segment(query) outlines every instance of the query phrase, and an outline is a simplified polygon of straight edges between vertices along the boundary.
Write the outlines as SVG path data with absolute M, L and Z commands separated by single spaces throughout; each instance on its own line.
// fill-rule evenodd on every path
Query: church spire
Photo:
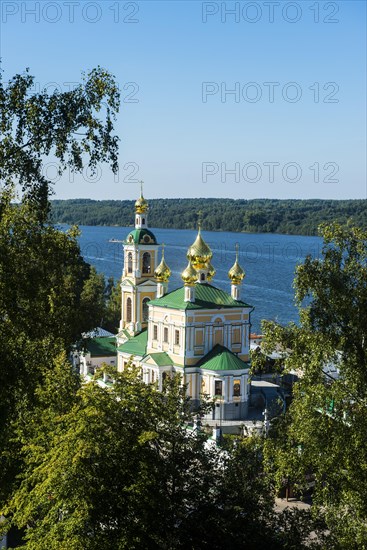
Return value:
M 193 244 L 189 248 L 187 252 L 187 257 L 190 263 L 197 273 L 197 281 L 200 283 L 204 283 L 211 280 L 215 274 L 215 270 L 210 262 L 213 254 L 210 248 L 204 240 L 201 234 L 202 218 L 202 213 L 199 211 L 198 230 L 198 234 Z
M 136 200 L 135 205 L 135 228 L 138 229 L 144 228 L 148 228 L 148 224 L 147 219 L 149 206 L 147 201 L 143 195 L 143 181 L 140 181 L 141 190 L 140 197 Z
M 231 294 L 234 299 L 239 300 L 240 294 L 240 286 L 245 276 L 245 272 L 240 265 L 238 261 L 239 251 L 239 246 L 236 242 L 236 257 L 234 265 L 231 268 L 228 273 L 228 276 L 231 282 Z
M 168 284 L 169 278 L 171 274 L 171 270 L 166 263 L 164 257 L 164 243 L 162 243 L 162 256 L 160 264 L 157 267 L 154 272 L 154 276 L 157 282 L 157 298 L 159 298 L 166 294 L 168 288 Z
M 148 203 L 143 195 L 142 181 L 140 196 L 135 203 L 135 228 L 131 230 L 123 242 L 124 254 L 124 263 L 121 286 L 122 302 L 120 329 L 126 329 L 132 336 L 147 326 L 149 313 L 148 302 L 156 294 L 158 282 L 153 275 L 157 267 L 158 245 L 155 235 L 148 228 L 147 218 L 148 210 Z

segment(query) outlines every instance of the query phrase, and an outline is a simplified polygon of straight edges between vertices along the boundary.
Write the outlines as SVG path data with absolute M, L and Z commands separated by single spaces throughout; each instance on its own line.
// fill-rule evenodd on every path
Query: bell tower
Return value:
M 124 262 L 121 284 L 122 294 L 120 330 L 120 341 L 124 341 L 123 334 L 127 337 L 137 334 L 147 327 L 148 319 L 148 302 L 156 297 L 157 285 L 154 274 L 157 267 L 158 253 L 158 244 L 155 236 L 148 228 L 148 203 L 143 194 L 142 181 L 140 197 L 135 201 L 135 228 L 127 236 L 123 242 Z

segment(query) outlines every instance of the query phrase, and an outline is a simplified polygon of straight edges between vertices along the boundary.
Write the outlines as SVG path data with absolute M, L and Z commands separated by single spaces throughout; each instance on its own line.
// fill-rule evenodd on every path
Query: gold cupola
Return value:
M 189 248 L 187 252 L 187 257 L 189 261 L 195 269 L 201 269 L 206 268 L 211 259 L 213 254 L 209 246 L 205 242 L 201 235 L 201 228 L 199 224 L 198 234 L 193 244 Z
M 171 274 L 171 270 L 170 269 L 166 263 L 164 257 L 164 246 L 162 243 L 162 258 L 160 264 L 159 264 L 154 272 L 154 276 L 157 280 L 159 282 L 168 282 L 169 278 Z
M 192 264 L 190 260 L 189 260 L 188 264 L 184 271 L 182 272 L 181 277 L 186 286 L 192 286 L 196 283 L 197 279 L 197 273 Z
M 236 244 L 236 259 L 234 264 L 231 268 L 228 273 L 228 276 L 230 280 L 233 285 L 237 285 L 241 284 L 245 276 L 245 272 L 239 264 L 238 261 L 238 244 Z
M 135 210 L 137 214 L 144 214 L 147 212 L 148 208 L 148 203 L 146 199 L 144 198 L 143 193 L 143 182 L 140 182 L 141 186 L 141 192 L 140 197 L 136 200 L 135 205 Z
M 136 200 L 135 205 L 135 209 L 136 213 L 141 214 L 146 213 L 148 209 L 148 203 L 146 199 L 142 196 L 141 196 Z
M 207 267 L 207 280 L 210 281 L 212 280 L 216 272 L 216 271 L 212 264 L 211 265 L 210 261 Z

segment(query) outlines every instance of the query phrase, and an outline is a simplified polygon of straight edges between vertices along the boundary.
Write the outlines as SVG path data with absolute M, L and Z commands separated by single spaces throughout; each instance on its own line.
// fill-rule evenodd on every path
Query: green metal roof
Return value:
M 118 347 L 117 350 L 132 355 L 144 356 L 146 352 L 147 340 L 148 334 L 146 329 L 134 337 L 132 337 L 126 342 Z
M 93 338 L 86 341 L 86 350 L 90 353 L 92 357 L 116 356 L 116 337 L 96 337 L 98 338 Z
M 195 367 L 199 367 L 206 370 L 219 371 L 223 371 L 242 370 L 250 368 L 250 364 L 243 361 L 237 356 L 234 354 L 227 348 L 218 344 L 214 348 L 195 365 Z
M 150 230 L 146 229 L 135 229 L 129 233 L 124 242 L 124 244 L 134 243 L 137 244 L 157 244 L 156 238 L 154 234 Z
M 157 366 L 171 366 L 174 364 L 172 360 L 166 352 L 158 352 L 156 353 L 151 353 L 147 355 L 145 359 L 149 357 L 154 361 Z
M 149 301 L 149 305 L 154 305 L 168 308 L 185 310 L 190 309 L 216 309 L 227 308 L 252 307 L 244 302 L 234 300 L 230 294 L 207 283 L 197 283 L 195 286 L 195 302 L 193 303 L 184 301 L 184 297 L 185 289 L 182 287 L 167 294 L 160 298 Z

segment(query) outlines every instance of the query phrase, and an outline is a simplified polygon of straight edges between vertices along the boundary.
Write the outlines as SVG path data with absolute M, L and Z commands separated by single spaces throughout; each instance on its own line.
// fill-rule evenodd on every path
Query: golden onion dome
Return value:
M 234 264 L 229 271 L 228 274 L 229 279 L 231 280 L 232 284 L 240 284 L 244 278 L 245 276 L 245 272 L 239 264 L 238 261 L 238 246 L 236 246 L 236 259 Z
M 169 278 L 171 274 L 171 270 L 170 269 L 166 263 L 164 257 L 164 249 L 162 249 L 162 258 L 160 264 L 159 264 L 154 272 L 154 275 L 158 282 L 168 282 Z
M 136 201 L 135 204 L 135 212 L 139 214 L 146 213 L 148 209 L 148 203 L 146 199 L 144 198 L 142 194 L 141 195 Z
M 207 275 L 207 280 L 210 281 L 212 280 L 216 272 L 215 268 L 213 267 L 211 263 L 209 263 L 207 267 L 208 270 Z
M 181 277 L 185 285 L 192 286 L 196 283 L 198 276 L 196 271 L 191 263 L 190 259 L 188 263 L 188 264 L 184 271 L 182 272 Z
M 200 269 L 205 268 L 212 258 L 213 254 L 209 246 L 206 244 L 201 235 L 201 230 L 199 226 L 198 234 L 193 244 L 189 248 L 187 252 L 187 257 L 192 264 L 195 268 Z

